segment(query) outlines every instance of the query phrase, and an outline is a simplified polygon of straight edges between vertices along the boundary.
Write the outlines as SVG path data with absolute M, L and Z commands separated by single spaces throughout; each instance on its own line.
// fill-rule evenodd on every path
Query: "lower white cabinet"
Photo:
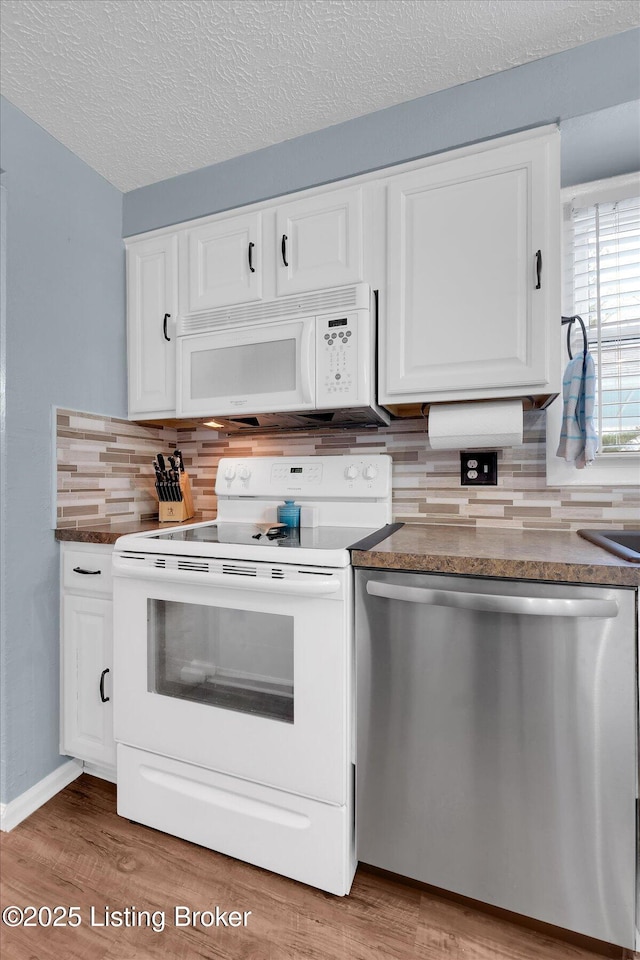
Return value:
M 115 745 L 113 733 L 113 674 L 112 670 L 113 630 L 111 583 L 111 545 L 62 544 L 61 653 L 61 715 L 60 752 L 101 768 L 107 768 L 106 773 L 115 773 Z

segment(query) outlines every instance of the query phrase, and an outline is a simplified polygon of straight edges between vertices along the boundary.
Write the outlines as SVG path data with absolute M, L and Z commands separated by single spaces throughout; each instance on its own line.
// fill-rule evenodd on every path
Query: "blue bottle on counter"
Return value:
M 277 521 L 283 523 L 288 527 L 297 529 L 300 525 L 300 506 L 296 504 L 294 500 L 285 500 L 284 504 L 278 506 L 277 511 Z

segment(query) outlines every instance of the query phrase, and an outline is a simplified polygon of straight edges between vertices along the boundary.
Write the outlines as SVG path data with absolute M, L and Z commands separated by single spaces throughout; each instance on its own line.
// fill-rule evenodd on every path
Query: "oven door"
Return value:
M 351 569 L 325 571 L 260 563 L 140 555 L 135 559 L 114 555 L 114 663 L 115 735 L 118 742 L 335 804 L 346 803 L 351 681 Z
M 177 353 L 177 416 L 227 416 L 244 413 L 250 415 L 291 410 L 313 409 L 315 405 L 315 317 L 291 321 L 279 322 L 178 338 Z

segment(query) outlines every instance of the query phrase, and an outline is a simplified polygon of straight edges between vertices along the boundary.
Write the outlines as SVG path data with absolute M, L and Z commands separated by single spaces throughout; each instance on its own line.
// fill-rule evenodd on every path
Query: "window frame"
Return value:
M 546 421 L 546 461 L 548 486 L 592 486 L 596 485 L 621 486 L 638 486 L 640 479 L 640 453 L 616 453 L 598 454 L 593 464 L 580 469 L 556 456 L 561 427 L 563 406 L 561 393 L 548 407 Z M 576 202 L 583 207 L 601 201 L 620 199 L 633 195 L 634 191 L 640 192 L 640 172 L 599 180 L 561 189 L 561 215 L 567 203 Z M 558 325 L 562 355 L 562 369 L 564 370 L 569 360 L 566 343 L 566 327 L 562 327 L 558 316 Z

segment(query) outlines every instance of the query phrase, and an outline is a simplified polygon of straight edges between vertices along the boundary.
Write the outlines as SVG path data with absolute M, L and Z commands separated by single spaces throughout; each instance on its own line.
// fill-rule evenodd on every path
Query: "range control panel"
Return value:
M 285 497 L 290 495 L 296 498 L 333 499 L 383 498 L 389 495 L 391 488 L 391 458 L 387 455 L 362 456 L 329 456 L 254 458 L 222 458 L 219 463 L 215 487 L 217 496 Z
M 316 355 L 317 377 L 316 398 L 318 406 L 323 407 L 331 406 L 336 407 L 353 405 L 358 402 L 359 392 L 358 371 L 359 367 L 358 358 L 364 346 L 361 342 L 361 335 L 358 312 L 330 317 L 316 317 Z

